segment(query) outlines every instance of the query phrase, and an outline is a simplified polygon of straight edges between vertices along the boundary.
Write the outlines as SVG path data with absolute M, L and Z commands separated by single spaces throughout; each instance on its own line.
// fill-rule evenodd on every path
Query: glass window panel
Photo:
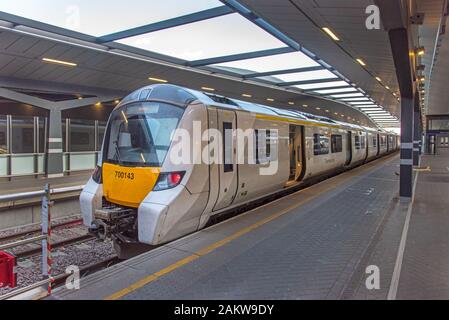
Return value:
M 6 116 L 0 115 L 0 154 L 6 154 L 8 153 L 7 146 L 7 127 Z
M 66 136 L 67 132 L 66 123 L 66 119 L 62 119 L 62 142 L 63 152 L 68 152 L 67 148 L 66 147 Z
M 284 70 L 307 67 L 319 66 L 319 64 L 301 52 L 295 52 L 291 53 L 288 53 L 263 57 L 235 61 L 213 65 L 213 67 L 229 69 L 230 68 L 237 70 L 231 70 L 241 74 L 245 74 L 266 72 L 270 72 L 278 70 Z
M 77 120 L 71 119 L 70 126 L 70 152 L 78 152 L 95 151 L 95 121 L 89 120 Z
M 321 70 L 317 71 L 313 71 L 296 73 L 277 75 L 273 77 L 283 82 L 303 81 L 312 80 L 326 79 L 331 78 L 337 78 L 337 76 L 331 72 L 327 70 Z
M 310 84 L 297 85 L 293 86 L 303 90 L 308 90 L 324 88 L 337 87 L 341 86 L 348 85 L 348 83 L 344 81 L 337 81 L 333 82 L 327 82 L 311 84 Z
M 445 119 L 435 119 L 430 121 L 430 130 L 449 130 L 449 120 Z
M 317 93 L 322 94 L 342 93 L 347 92 L 351 92 L 356 91 L 356 88 L 352 87 L 351 88 L 333 89 L 324 90 L 320 90 L 316 91 Z
M 120 40 L 118 42 L 124 44 L 178 58 L 188 60 L 196 60 L 242 53 L 276 48 L 285 47 L 285 44 L 259 27 L 237 13 L 228 15 L 185 25 Z
M 39 120 L 39 144 L 38 153 L 44 153 L 45 151 L 45 145 L 46 141 L 45 136 L 45 118 L 40 117 Z
M 12 1 L 0 1 L 0 10 L 12 14 L 64 28 L 95 36 L 100 36 L 176 17 L 224 5 L 219 0 L 206 0 L 184 1 L 180 4 L 179 0 L 133 0 L 124 2 L 120 1 L 98 0 L 93 1 L 79 0 L 42 0 L 38 1 L 20 0 Z
M 29 117 L 12 117 L 12 153 L 17 154 L 34 153 L 34 119 Z

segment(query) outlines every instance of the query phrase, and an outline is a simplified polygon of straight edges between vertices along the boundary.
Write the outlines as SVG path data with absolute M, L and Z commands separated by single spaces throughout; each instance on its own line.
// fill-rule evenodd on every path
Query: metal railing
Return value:
M 0 203 L 3 202 L 8 202 L 22 200 L 39 197 L 42 197 L 46 195 L 46 191 L 44 190 L 38 190 L 40 191 L 35 191 L 19 193 L 12 194 L 0 195 Z M 58 188 L 50 189 L 50 194 L 53 195 L 62 194 L 72 192 L 81 191 L 84 187 L 84 185 L 77 185 L 79 186 L 74 186 Z
M 53 282 L 52 271 L 51 246 L 51 208 L 53 204 L 51 200 L 51 195 L 55 195 L 82 190 L 84 186 L 73 186 L 53 189 L 47 184 L 44 190 L 4 195 L 0 195 L 0 202 L 7 202 L 20 200 L 38 197 L 42 197 L 41 217 L 42 231 L 42 235 L 6 244 L 0 245 L 0 251 L 6 250 L 32 243 L 42 241 L 42 274 L 45 279 L 26 287 L 18 289 L 4 295 L 0 296 L 0 300 L 10 299 L 47 285 L 47 294 L 50 296 Z

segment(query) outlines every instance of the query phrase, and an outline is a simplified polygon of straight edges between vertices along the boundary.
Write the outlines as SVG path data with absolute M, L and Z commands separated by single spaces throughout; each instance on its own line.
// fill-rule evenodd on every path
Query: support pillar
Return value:
M 48 140 L 47 157 L 46 155 L 47 163 L 47 177 L 50 178 L 62 177 L 64 175 L 63 166 L 63 154 L 62 137 L 62 133 L 61 110 L 51 110 L 49 114 L 49 131 Z
M 413 132 L 414 138 L 413 145 L 413 163 L 414 167 L 419 165 L 420 152 L 421 138 L 420 125 L 421 127 L 420 119 L 420 115 L 419 111 L 414 110 L 414 120 L 413 125 L 414 127 Z
M 410 200 L 412 196 L 413 160 L 413 133 L 414 111 L 414 99 L 402 97 L 401 104 L 401 143 L 400 166 L 400 198 L 404 200 Z

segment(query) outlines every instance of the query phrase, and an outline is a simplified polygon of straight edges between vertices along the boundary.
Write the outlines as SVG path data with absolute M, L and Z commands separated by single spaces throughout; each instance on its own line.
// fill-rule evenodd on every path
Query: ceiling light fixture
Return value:
M 147 78 L 152 81 L 163 83 L 167 83 L 168 81 L 164 79 L 157 78 L 151 77 Z
M 324 32 L 328 35 L 335 41 L 340 41 L 340 39 L 331 29 L 327 27 L 324 27 L 322 28 Z
M 78 65 L 76 63 L 68 62 L 60 60 L 53 59 L 49 58 L 43 58 L 41 59 L 45 62 L 56 64 L 67 66 L 74 67 Z

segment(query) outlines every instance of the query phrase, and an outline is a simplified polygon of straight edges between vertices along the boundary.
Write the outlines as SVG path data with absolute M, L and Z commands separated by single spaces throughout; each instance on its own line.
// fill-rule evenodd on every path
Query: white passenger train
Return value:
M 350 124 L 291 110 L 279 109 L 208 94 L 172 85 L 162 84 L 145 87 L 130 94 L 115 108 L 109 119 L 101 153 L 96 170 L 81 194 L 80 201 L 84 223 L 95 234 L 102 238 L 111 237 L 118 247 L 133 243 L 158 245 L 203 228 L 212 217 L 287 189 L 296 187 L 312 178 L 344 170 L 394 151 L 398 149 L 398 136 L 384 131 Z M 201 130 L 212 129 L 222 133 L 218 151 L 210 146 L 216 136 L 192 137 L 193 143 L 205 150 L 206 157 L 215 157 L 214 152 L 227 161 L 208 164 L 204 161 L 176 164 L 173 160 L 173 153 L 179 152 L 174 133 L 181 129 L 193 132 L 196 123 L 201 123 Z M 244 143 L 245 161 L 237 161 L 236 147 L 237 143 L 236 129 L 252 129 L 254 137 Z M 274 162 L 277 169 L 270 175 L 261 174 L 263 168 L 270 167 Z M 251 143 L 255 148 L 254 161 L 250 161 L 248 147 Z

